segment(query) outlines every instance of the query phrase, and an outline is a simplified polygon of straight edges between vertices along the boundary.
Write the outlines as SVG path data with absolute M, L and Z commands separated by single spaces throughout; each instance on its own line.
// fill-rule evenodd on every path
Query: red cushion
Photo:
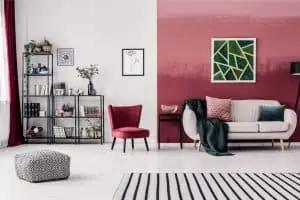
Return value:
M 113 137 L 122 138 L 144 138 L 149 137 L 149 130 L 147 129 L 132 127 L 121 127 L 123 128 L 114 129 L 112 132 Z
M 207 110 L 207 118 L 210 119 L 214 119 L 212 118 L 219 119 L 225 121 L 231 121 L 231 99 L 222 99 L 210 97 L 206 96 Z

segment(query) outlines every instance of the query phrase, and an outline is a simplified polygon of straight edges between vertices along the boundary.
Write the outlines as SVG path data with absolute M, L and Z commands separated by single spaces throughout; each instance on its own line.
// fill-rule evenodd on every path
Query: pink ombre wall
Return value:
M 158 111 L 161 104 L 177 104 L 181 105 L 184 100 L 190 98 L 203 98 L 207 95 L 221 98 L 248 99 L 256 98 L 261 99 L 276 99 L 289 107 L 293 107 L 296 95 L 297 84 L 300 77 L 292 77 L 289 73 L 289 63 L 296 60 L 300 60 L 300 1 L 286 0 L 282 1 L 276 0 L 249 0 L 231 1 L 213 0 L 209 1 L 199 0 L 158 0 Z M 257 83 L 239 84 L 241 83 L 231 84 L 210 83 L 210 63 L 211 41 L 212 37 L 257 37 Z M 161 141 L 166 142 L 178 142 L 178 135 L 174 127 L 165 125 L 161 131 Z M 293 137 L 293 141 L 300 141 L 299 129 Z

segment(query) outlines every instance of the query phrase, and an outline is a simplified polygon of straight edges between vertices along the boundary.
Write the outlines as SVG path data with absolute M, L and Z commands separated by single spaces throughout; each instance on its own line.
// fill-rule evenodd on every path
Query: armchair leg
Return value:
M 113 149 L 115 144 L 116 138 L 115 136 L 113 139 L 113 140 L 111 148 L 112 151 Z
M 274 146 L 274 140 L 272 138 L 272 149 Z
M 147 142 L 147 138 L 144 138 L 145 144 L 147 151 L 149 151 L 148 143 Z
M 288 149 L 290 149 L 291 143 L 291 141 L 289 139 L 288 145 Z
M 126 150 L 126 138 L 124 138 L 123 151 L 124 154 Z
M 134 149 L 134 140 L 135 139 L 131 138 L 132 149 Z
M 283 139 L 280 139 L 281 149 L 283 152 L 284 150 L 284 146 Z

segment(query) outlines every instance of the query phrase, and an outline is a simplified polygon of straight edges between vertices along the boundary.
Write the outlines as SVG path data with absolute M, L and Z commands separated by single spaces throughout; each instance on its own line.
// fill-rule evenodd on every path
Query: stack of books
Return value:
M 24 103 L 24 116 L 27 117 L 39 117 L 40 105 L 40 103 Z
M 97 106 L 80 106 L 80 113 L 82 117 L 99 117 L 100 115 L 100 108 Z
M 40 96 L 46 96 L 50 94 L 49 88 L 48 85 L 35 85 L 35 95 Z

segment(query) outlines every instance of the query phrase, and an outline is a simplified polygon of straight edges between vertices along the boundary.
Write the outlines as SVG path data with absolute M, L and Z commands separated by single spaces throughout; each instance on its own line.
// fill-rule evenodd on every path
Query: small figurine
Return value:
M 41 66 L 40 69 L 40 73 L 47 74 L 49 70 L 48 69 L 45 65 L 43 66 Z
M 84 91 L 79 89 L 74 89 L 74 95 L 84 95 Z
M 32 136 L 32 137 L 36 136 L 43 131 L 43 128 L 41 127 L 32 126 L 31 128 L 26 131 L 26 134 Z

